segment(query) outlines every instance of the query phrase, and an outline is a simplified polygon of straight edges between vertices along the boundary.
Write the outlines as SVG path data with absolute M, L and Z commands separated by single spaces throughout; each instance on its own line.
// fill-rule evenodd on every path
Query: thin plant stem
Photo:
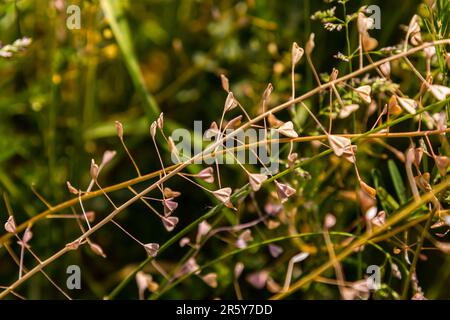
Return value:
M 81 197 L 81 193 L 79 193 L 78 200 L 83 213 L 83 215 L 85 219 L 85 221 L 89 229 L 91 229 L 91 225 L 90 224 L 84 208 L 83 203 Z M 104 191 L 103 192 L 104 194 Z
M 313 73 L 313 74 L 318 86 L 322 86 L 322 84 L 320 80 L 320 78 L 316 70 L 312 60 L 309 54 L 307 53 L 306 55 L 307 61 Z
M 127 147 L 123 138 L 124 137 L 120 137 L 120 140 L 123 147 L 128 156 L 132 163 L 137 173 L 138 177 L 140 177 L 142 176 L 138 166 L 133 157 L 129 151 Z

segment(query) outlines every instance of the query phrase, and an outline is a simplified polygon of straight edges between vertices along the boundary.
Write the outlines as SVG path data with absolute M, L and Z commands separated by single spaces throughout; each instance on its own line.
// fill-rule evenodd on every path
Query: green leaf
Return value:
M 407 202 L 406 190 L 402 177 L 395 163 L 391 158 L 389 161 L 388 159 L 388 167 L 393 184 L 398 198 L 399 199 L 401 204 L 403 204 Z
M 396 200 L 381 186 L 379 186 L 375 189 L 377 190 L 377 194 L 381 202 L 384 209 L 388 209 L 388 211 L 392 211 L 396 210 L 400 207 Z

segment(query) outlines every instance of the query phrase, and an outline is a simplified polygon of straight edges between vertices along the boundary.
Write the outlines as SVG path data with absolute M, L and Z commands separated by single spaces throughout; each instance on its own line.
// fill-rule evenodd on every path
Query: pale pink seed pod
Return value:
M 294 66 L 299 62 L 302 57 L 304 53 L 304 49 L 299 46 L 295 41 L 292 46 L 292 50 L 291 54 L 292 64 Z
M 106 255 L 100 245 L 97 244 L 89 241 L 88 243 L 90 248 L 95 254 L 100 256 L 104 258 L 106 258 Z
M 234 97 L 233 93 L 230 91 L 226 99 L 224 107 L 225 112 L 229 111 L 235 108 L 238 104 Z
M 149 244 L 145 244 L 144 247 L 147 253 L 150 257 L 156 257 L 156 256 L 158 253 L 160 246 L 158 243 L 147 243 Z
M 290 138 L 297 138 L 298 136 L 297 132 L 294 130 L 294 126 L 292 122 L 293 121 L 289 121 L 284 123 L 277 129 L 281 134 Z
M 32 230 L 31 232 L 31 227 L 27 227 L 22 237 L 22 240 L 25 245 L 29 243 L 28 242 L 32 239 L 33 235 Z
M 213 192 L 213 195 L 221 202 L 225 204 L 230 202 L 230 196 L 232 191 L 231 188 L 227 187 L 225 188 L 219 189 Z
M 314 50 L 315 44 L 314 40 L 315 36 L 315 34 L 313 33 L 311 33 L 305 47 L 305 52 L 307 55 L 311 55 L 312 51 Z
M 272 257 L 276 258 L 282 254 L 283 253 L 283 249 L 279 246 L 272 244 L 268 245 L 269 251 Z
M 214 181 L 214 171 L 212 167 L 208 167 L 204 169 L 203 169 L 198 173 L 195 176 L 195 177 L 204 181 L 208 183 L 213 183 Z
M 168 216 L 170 217 L 166 217 L 162 218 L 162 221 L 164 226 L 168 232 L 174 231 L 173 230 L 176 226 L 179 220 L 178 218 L 173 216 Z
M 115 125 L 117 130 L 117 134 L 120 139 L 123 139 L 123 127 L 121 122 L 117 121 L 115 121 Z
M 249 182 L 252 189 L 252 190 L 256 192 L 257 191 L 261 188 L 262 183 L 266 180 L 267 180 L 268 176 L 264 174 L 259 174 L 253 173 L 255 174 L 249 174 Z
M 70 193 L 77 195 L 80 192 L 75 188 L 73 187 L 69 181 L 66 182 L 67 186 L 67 187 Z
M 296 193 L 296 190 L 287 184 L 279 183 L 276 181 L 275 180 L 277 194 L 281 202 L 281 203 L 285 203 L 288 199 L 290 197 Z
M 263 99 L 267 101 L 269 98 L 273 90 L 273 85 L 270 83 L 269 83 L 266 88 L 263 94 Z
M 154 137 L 155 139 L 156 133 L 157 124 L 156 121 L 152 123 L 150 127 L 150 133 L 153 139 Z
M 324 221 L 324 227 L 325 229 L 329 229 L 333 227 L 336 223 L 336 217 L 334 215 L 330 214 L 326 214 Z
M 97 180 L 99 172 L 99 168 L 98 166 L 92 158 L 91 162 L 90 175 L 93 180 Z
M 339 157 L 343 155 L 345 151 L 345 149 L 351 145 L 351 140 L 345 137 L 333 135 L 328 135 L 328 140 L 332 149 L 335 154 L 335 155 Z
M 160 130 L 162 130 L 164 125 L 164 116 L 162 112 L 161 112 L 157 120 L 156 121 L 157 125 Z
M 8 219 L 4 226 L 5 230 L 10 233 L 16 233 L 16 225 L 14 217 L 11 214 Z
M 230 92 L 229 83 L 229 81 L 227 77 L 223 74 L 220 75 L 222 88 L 227 92 Z
M 102 162 L 101 161 L 102 166 L 104 166 L 110 162 L 115 156 L 116 155 L 116 151 L 112 150 L 106 150 L 103 155 Z
M 209 286 L 213 288 L 215 288 L 218 286 L 217 275 L 216 273 L 209 273 L 203 276 L 202 275 L 202 280 Z

